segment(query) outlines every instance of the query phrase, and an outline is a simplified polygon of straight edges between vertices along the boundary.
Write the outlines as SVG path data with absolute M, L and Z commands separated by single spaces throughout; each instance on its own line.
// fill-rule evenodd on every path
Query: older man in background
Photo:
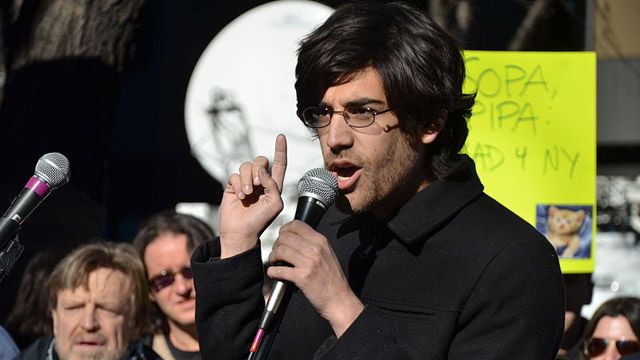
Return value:
M 41 337 L 17 357 L 17 359 L 48 359 L 75 360 L 88 359 L 101 360 L 136 359 L 160 359 L 153 351 L 136 340 L 149 329 L 149 313 L 150 305 L 144 267 L 134 248 L 129 244 L 119 243 L 100 242 L 82 246 L 68 255 L 56 266 L 48 282 L 49 308 L 52 315 L 54 337 Z

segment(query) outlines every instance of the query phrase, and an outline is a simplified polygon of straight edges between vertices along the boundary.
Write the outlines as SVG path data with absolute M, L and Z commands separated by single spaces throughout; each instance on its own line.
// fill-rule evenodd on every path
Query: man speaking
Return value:
M 420 11 L 402 3 L 360 2 L 338 8 L 325 23 L 305 38 L 299 47 L 296 81 L 298 116 L 318 139 L 326 167 L 337 179 L 339 195 L 316 229 L 298 220 L 284 225 L 270 255 L 267 276 L 296 286 L 276 334 L 269 359 L 555 359 L 563 329 L 564 303 L 563 286 L 557 255 L 546 239 L 531 226 L 484 193 L 472 159 L 460 153 L 468 132 L 467 122 L 475 96 L 463 94 L 464 62 L 455 41 Z M 262 156 L 244 164 L 229 177 L 220 210 L 220 237 L 200 247 L 192 259 L 197 297 L 197 327 L 203 358 L 242 359 L 248 356 L 264 306 L 261 290 L 263 280 L 259 236 L 283 207 L 280 195 L 286 168 L 286 138 L 277 137 L 273 162 Z

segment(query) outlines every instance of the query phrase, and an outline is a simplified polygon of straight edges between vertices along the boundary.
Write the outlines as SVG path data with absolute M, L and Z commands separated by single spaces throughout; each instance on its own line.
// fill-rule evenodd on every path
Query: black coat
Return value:
M 366 305 L 365 310 L 339 339 L 335 338 L 328 323 L 317 315 L 300 292 L 293 294 L 271 352 L 271 359 L 510 359 L 554 359 L 562 337 L 564 313 L 564 291 L 557 255 L 553 247 L 537 230 L 482 192 L 482 186 L 470 161 L 469 176 L 462 181 L 436 181 L 415 196 L 387 223 L 380 223 L 366 215 L 350 217 L 331 208 L 318 228 L 331 242 L 354 291 Z M 197 325 L 203 359 L 245 359 L 263 307 L 260 292 L 262 278 L 259 247 L 230 259 L 218 260 L 219 242 L 213 241 L 198 249 L 192 258 L 197 297 Z

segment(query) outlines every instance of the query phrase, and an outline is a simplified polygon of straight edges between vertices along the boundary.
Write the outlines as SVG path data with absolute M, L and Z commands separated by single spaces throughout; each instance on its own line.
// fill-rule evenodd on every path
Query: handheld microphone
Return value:
M 294 219 L 303 221 L 315 229 L 328 207 L 334 202 L 338 192 L 337 180 L 330 172 L 323 168 L 315 168 L 306 172 L 298 183 L 298 202 Z M 249 360 L 266 358 L 273 341 L 274 336 L 291 294 L 290 284 L 279 280 L 275 280 L 263 314 L 260 320 L 257 332 L 250 349 Z M 268 339 L 263 341 L 267 332 Z
M 34 174 L 29 180 L 17 197 L 13 201 L 0 220 L 0 250 L 4 249 L 5 244 L 13 239 L 22 224 L 26 219 L 52 191 L 64 185 L 69 181 L 70 169 L 68 159 L 63 155 L 59 153 L 47 153 L 40 158 L 36 165 Z

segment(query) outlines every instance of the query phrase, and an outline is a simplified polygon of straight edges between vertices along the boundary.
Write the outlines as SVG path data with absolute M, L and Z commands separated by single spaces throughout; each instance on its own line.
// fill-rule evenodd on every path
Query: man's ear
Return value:
M 421 136 L 421 140 L 423 144 L 428 144 L 433 143 L 446 123 L 447 114 L 445 113 L 437 119 L 437 121 L 432 124 Z

